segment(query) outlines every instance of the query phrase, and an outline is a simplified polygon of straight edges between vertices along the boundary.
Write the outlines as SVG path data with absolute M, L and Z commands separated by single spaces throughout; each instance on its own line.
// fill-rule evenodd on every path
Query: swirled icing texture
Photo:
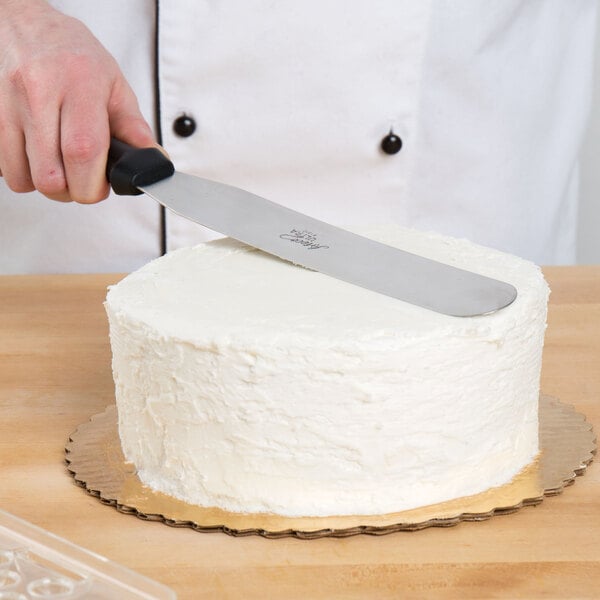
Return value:
M 538 394 L 548 290 L 539 267 L 522 259 L 456 239 L 396 228 L 375 235 L 385 243 L 512 283 L 519 291 L 514 304 L 492 315 L 470 318 L 447 317 L 292 265 L 228 238 L 176 251 L 150 263 L 109 289 L 106 306 L 109 318 L 121 442 L 126 458 L 136 465 L 140 479 L 150 487 L 192 503 L 241 512 L 269 512 L 292 516 L 308 516 L 389 513 L 469 495 L 506 483 L 538 454 Z

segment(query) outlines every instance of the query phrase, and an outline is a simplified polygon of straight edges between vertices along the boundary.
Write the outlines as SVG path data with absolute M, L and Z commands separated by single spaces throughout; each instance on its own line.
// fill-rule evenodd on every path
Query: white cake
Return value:
M 110 289 L 107 299 L 120 436 L 125 457 L 135 465 L 141 480 L 152 488 L 192 503 L 239 512 L 267 512 L 293 516 L 313 516 L 390 513 L 473 494 L 508 482 L 538 454 L 538 393 L 548 289 L 539 268 L 524 260 L 464 241 L 397 228 L 378 239 L 410 251 L 512 283 L 519 291 L 514 304 L 489 316 L 470 318 L 447 317 L 295 266 L 228 239 L 176 251 L 146 265 Z

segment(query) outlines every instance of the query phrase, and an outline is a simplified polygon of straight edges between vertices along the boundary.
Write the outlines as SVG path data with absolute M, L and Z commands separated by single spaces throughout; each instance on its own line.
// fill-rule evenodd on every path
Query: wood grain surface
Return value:
M 107 285 L 118 281 L 119 275 L 74 275 L 66 276 L 0 276 L 0 508 L 172 587 L 181 599 L 222 598 L 272 598 L 434 598 L 438 599 L 527 598 L 600 598 L 600 466 L 595 464 L 560 496 L 546 499 L 541 505 L 479 523 L 463 523 L 455 527 L 376 537 L 365 536 L 307 541 L 292 539 L 234 538 L 221 534 L 204 534 L 136 519 L 103 505 L 75 485 L 64 464 L 64 445 L 71 431 L 114 400 L 107 323 L 102 304 Z M 544 269 L 552 290 L 542 378 L 542 391 L 577 407 L 594 425 L 596 432 L 600 429 L 600 267 L 555 267 Z

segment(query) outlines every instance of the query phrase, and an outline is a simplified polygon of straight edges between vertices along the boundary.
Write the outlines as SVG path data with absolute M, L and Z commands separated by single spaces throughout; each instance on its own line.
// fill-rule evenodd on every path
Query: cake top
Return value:
M 519 292 L 514 304 L 490 315 L 466 318 L 447 316 L 394 299 L 292 264 L 228 238 L 174 251 L 149 263 L 110 288 L 106 301 L 115 312 L 123 311 L 130 318 L 154 329 L 158 334 L 194 342 L 206 342 L 217 337 L 223 343 L 239 341 L 273 344 L 284 348 L 291 335 L 295 345 L 303 343 L 335 345 L 337 341 L 359 340 L 362 345 L 372 343 L 374 348 L 416 336 L 421 338 L 429 332 L 447 328 L 449 335 L 467 335 L 484 330 L 493 339 L 495 330 L 506 332 L 507 321 L 517 323 L 529 310 L 538 312 L 540 299 L 549 293 L 539 267 L 523 259 L 462 240 L 398 227 L 376 231 L 371 238 L 432 259 L 511 283 Z

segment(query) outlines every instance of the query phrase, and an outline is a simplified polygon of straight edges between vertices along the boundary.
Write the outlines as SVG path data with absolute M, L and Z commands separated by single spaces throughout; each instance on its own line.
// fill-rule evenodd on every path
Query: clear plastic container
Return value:
M 0 510 L 0 600 L 73 600 L 83 598 L 91 600 L 139 600 L 176 600 L 176 595 L 173 590 L 128 569 L 101 556 L 84 549 L 38 527 Z

